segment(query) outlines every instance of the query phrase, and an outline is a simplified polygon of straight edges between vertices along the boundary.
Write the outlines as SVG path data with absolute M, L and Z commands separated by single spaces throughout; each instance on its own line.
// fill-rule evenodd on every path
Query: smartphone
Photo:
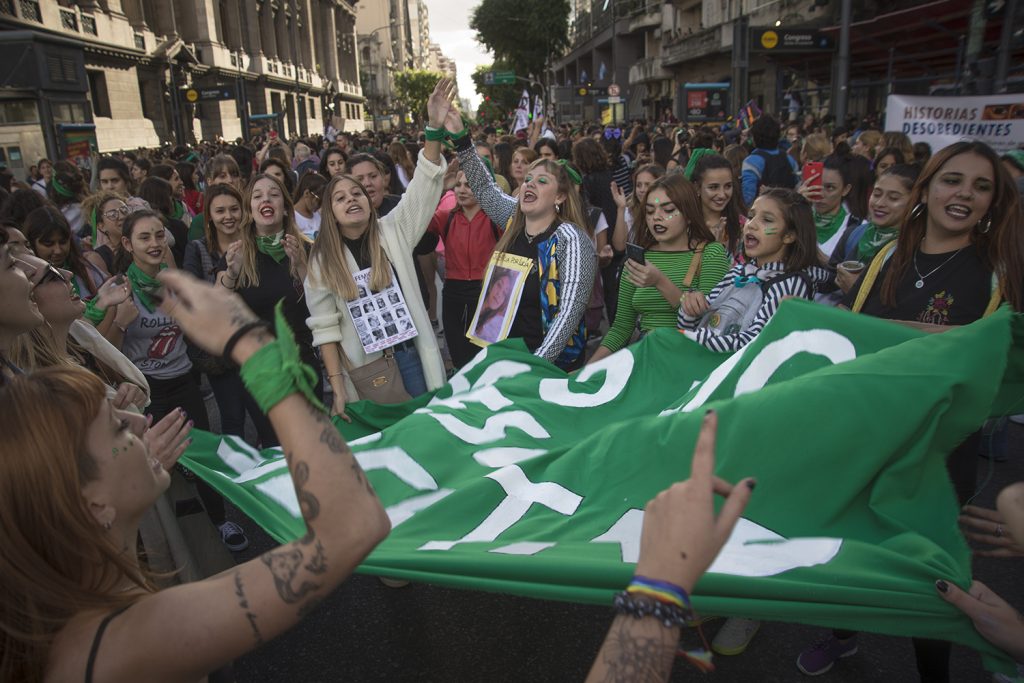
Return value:
M 805 185 L 813 185 L 822 186 L 823 162 L 816 162 L 810 161 L 804 164 L 802 171 L 802 178 Z
M 645 255 L 644 257 L 645 250 L 641 247 L 635 244 L 626 242 L 626 257 L 641 265 L 645 264 Z
M 269 133 L 269 137 L 271 140 L 275 139 L 279 136 L 278 135 L 277 131 L 273 130 L 272 129 Z

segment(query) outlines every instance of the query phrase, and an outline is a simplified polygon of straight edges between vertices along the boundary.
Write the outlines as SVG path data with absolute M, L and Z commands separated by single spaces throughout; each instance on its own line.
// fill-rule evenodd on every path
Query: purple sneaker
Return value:
M 802 652 L 797 659 L 797 667 L 803 673 L 810 676 L 815 676 L 823 674 L 829 671 L 839 659 L 854 655 L 858 651 L 856 635 L 843 641 L 830 634 L 827 638 L 822 639 L 810 648 Z

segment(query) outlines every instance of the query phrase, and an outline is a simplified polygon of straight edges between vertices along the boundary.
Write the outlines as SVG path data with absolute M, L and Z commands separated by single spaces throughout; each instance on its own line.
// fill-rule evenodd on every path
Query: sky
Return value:
M 469 99 L 475 111 L 482 99 L 476 92 L 471 76 L 479 64 L 491 64 L 493 58 L 475 39 L 475 31 L 469 28 L 470 16 L 473 8 L 480 4 L 480 0 L 425 0 L 428 8 L 431 40 L 441 46 L 442 53 L 456 62 L 460 97 Z

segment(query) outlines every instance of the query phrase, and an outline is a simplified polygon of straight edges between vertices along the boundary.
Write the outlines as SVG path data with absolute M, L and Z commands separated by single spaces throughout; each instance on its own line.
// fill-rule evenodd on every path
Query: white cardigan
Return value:
M 414 262 L 413 250 L 424 234 L 435 212 L 442 193 L 443 178 L 447 165 L 443 157 L 438 165 L 428 161 L 421 150 L 414 176 L 398 204 L 388 215 L 379 219 L 381 243 L 397 275 L 405 301 L 418 334 L 413 340 L 420 357 L 428 390 L 440 388 L 447 380 L 436 338 L 420 293 Z M 324 288 L 311 286 L 311 280 L 319 273 L 320 263 L 310 259 L 308 275 L 304 283 L 306 299 L 310 314 L 307 323 L 313 334 L 313 346 L 319 346 L 337 341 L 353 367 L 360 367 L 381 357 L 382 352 L 365 354 L 343 298 Z M 358 265 L 346 245 L 344 252 L 348 267 L 352 273 L 358 272 Z M 345 385 L 350 401 L 359 396 L 346 373 Z

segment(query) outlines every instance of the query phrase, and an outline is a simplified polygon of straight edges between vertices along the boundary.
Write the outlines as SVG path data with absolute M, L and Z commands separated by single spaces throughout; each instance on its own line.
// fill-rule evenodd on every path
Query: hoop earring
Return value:
M 987 214 L 983 220 L 978 222 L 978 229 L 979 233 L 984 234 L 989 233 L 992 227 L 992 218 L 991 214 Z
M 561 204 L 556 204 L 555 206 L 556 212 L 558 212 L 560 213 L 561 208 Z
M 112 528 L 112 523 L 109 521 L 105 521 L 102 525 L 103 529 L 109 532 Z
M 924 213 L 926 208 L 926 203 L 922 202 L 917 203 L 909 214 L 909 220 L 915 220 L 921 217 Z

